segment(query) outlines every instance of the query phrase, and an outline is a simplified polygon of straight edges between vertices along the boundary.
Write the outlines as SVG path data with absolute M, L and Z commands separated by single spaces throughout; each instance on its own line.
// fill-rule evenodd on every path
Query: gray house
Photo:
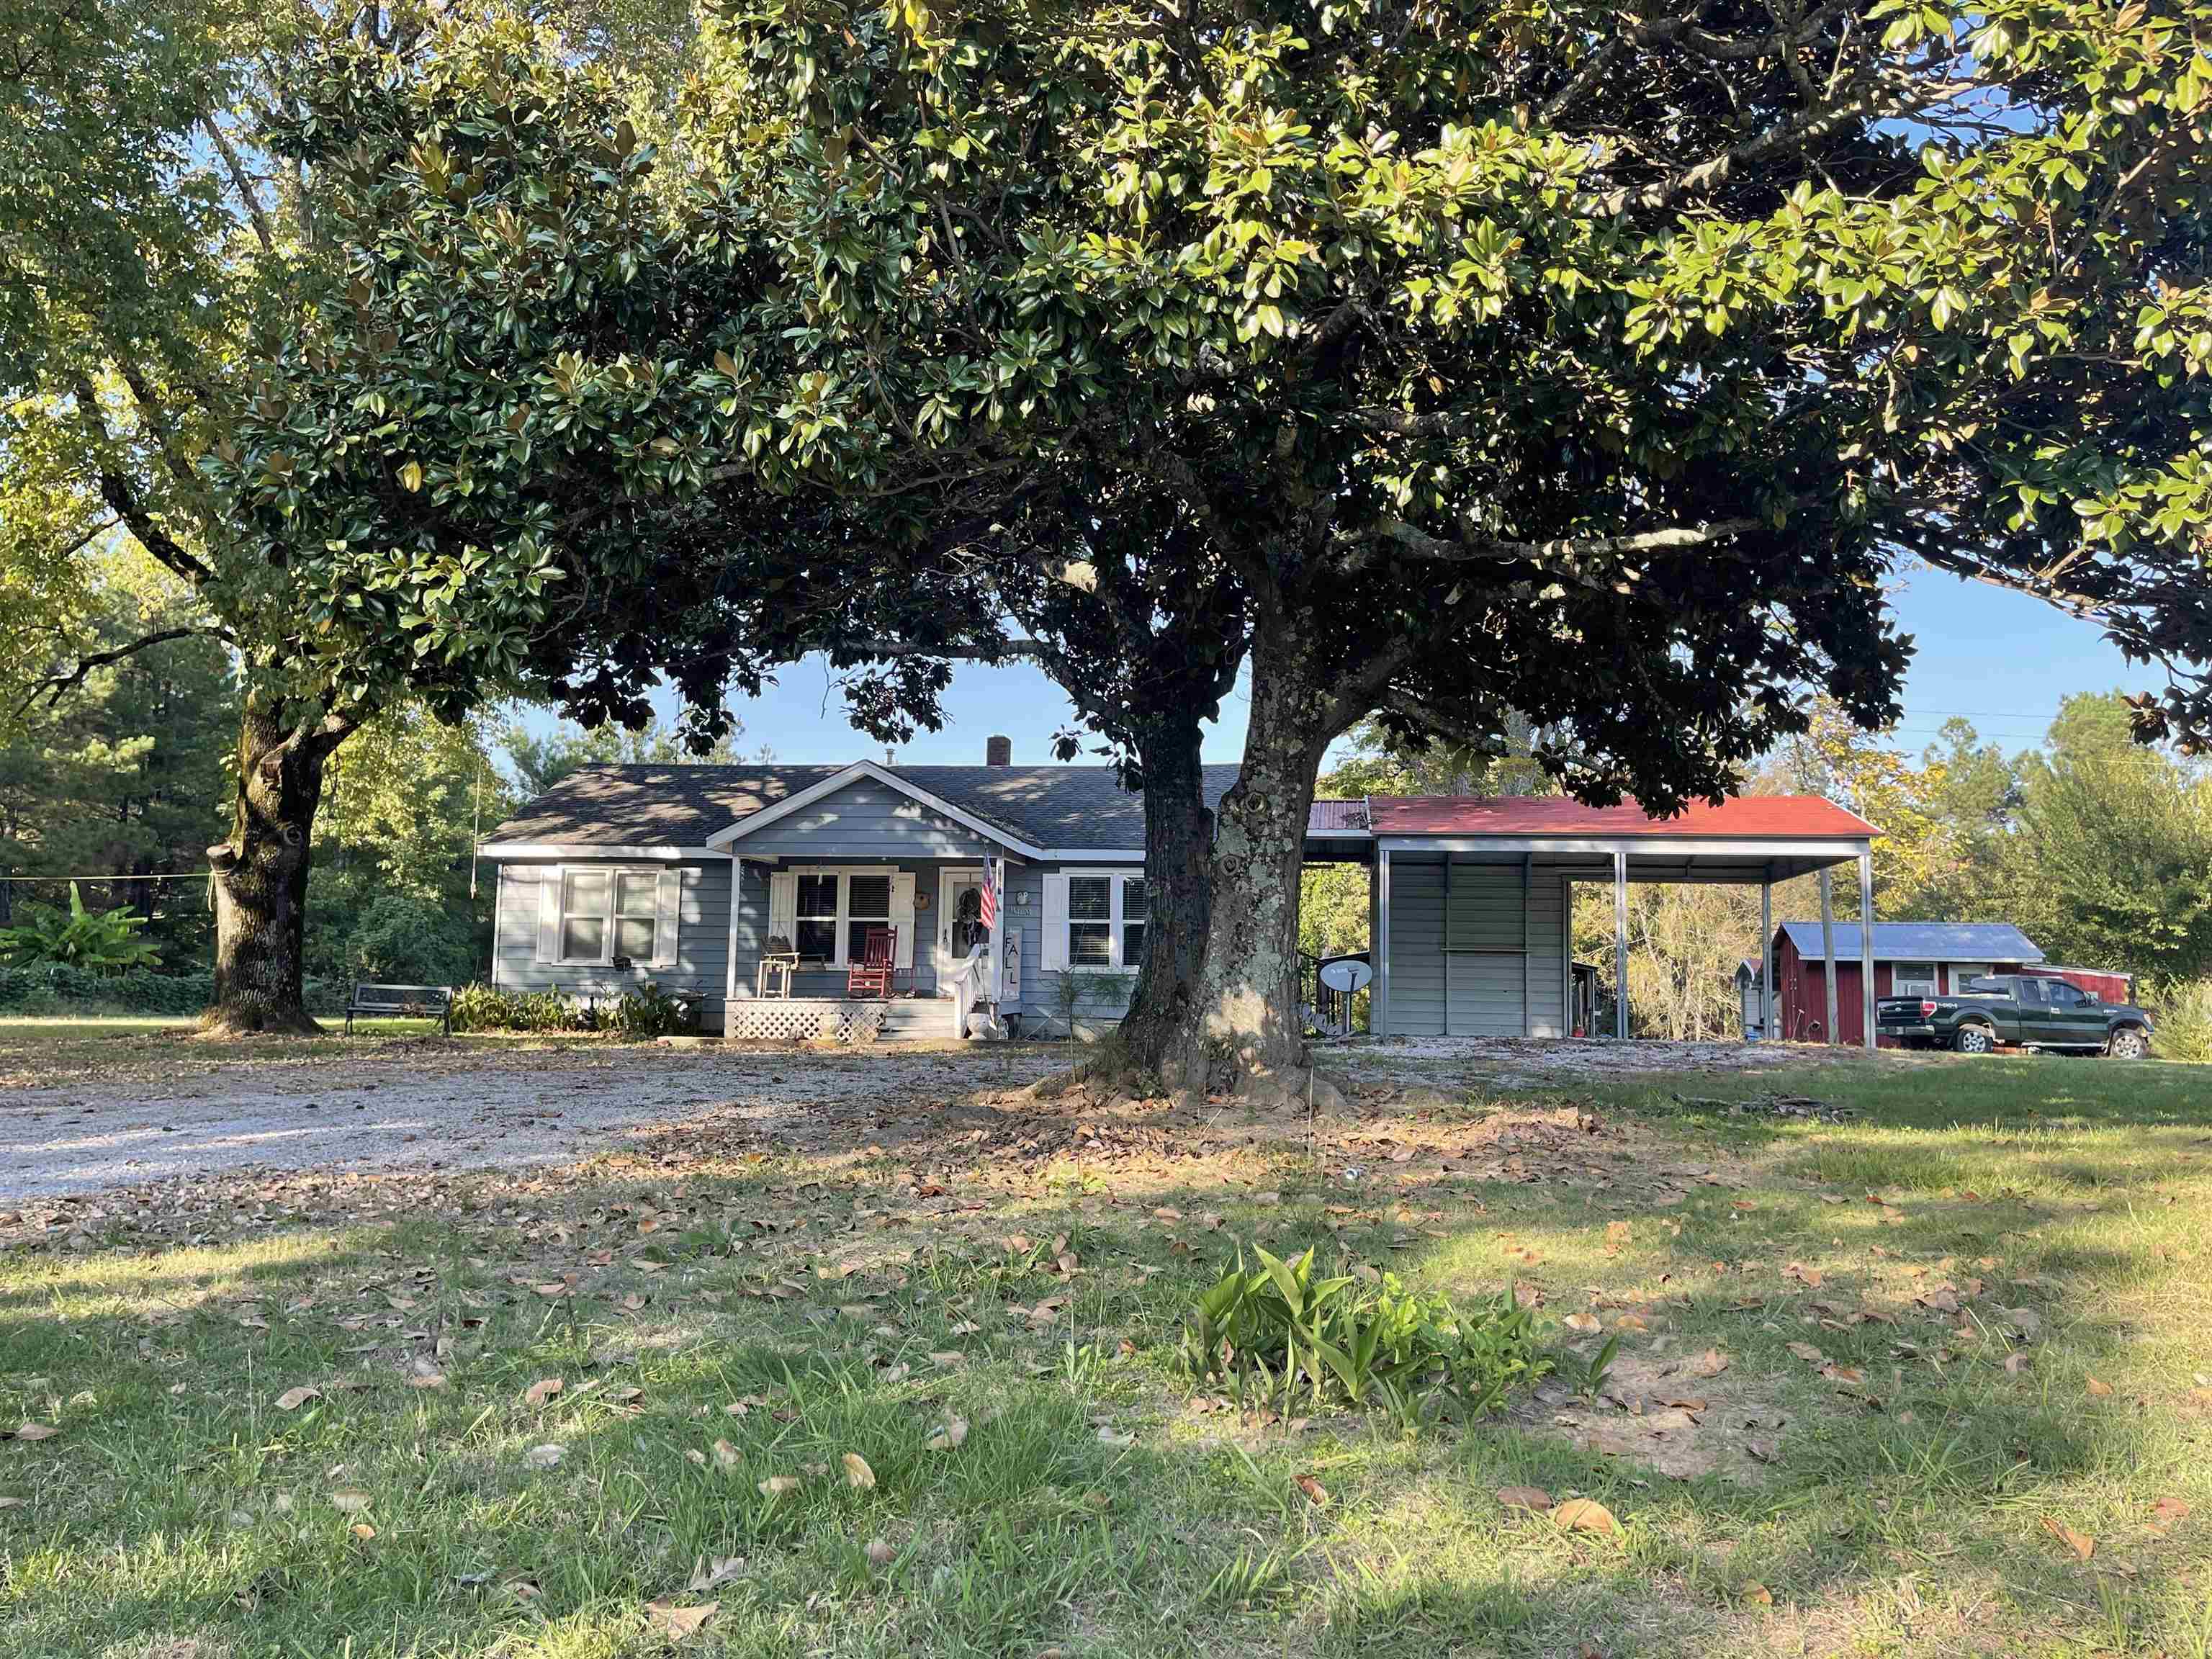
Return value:
M 969 1003 L 988 999 L 1026 1031 L 1064 1030 L 1062 988 L 1073 976 L 1079 1024 L 1112 1022 L 1125 1010 L 1144 939 L 1143 801 L 1104 767 L 1015 767 L 998 738 L 984 766 L 611 766 L 578 771 L 498 829 L 480 851 L 498 864 L 494 984 L 610 997 L 647 980 L 696 1000 L 704 1028 L 742 1038 L 965 1035 Z M 1309 860 L 1358 862 L 1370 868 L 1370 1029 L 1380 1035 L 1567 1035 L 1571 1029 L 1571 894 L 1574 881 L 1688 880 L 1772 881 L 1867 856 L 1873 829 L 1825 799 L 1753 797 L 1658 821 L 1632 805 L 1594 810 L 1564 799 L 1376 799 L 1316 802 L 1307 833 Z M 896 938 L 890 997 L 854 995 L 848 971 L 884 929 Z M 1234 783 L 1235 767 L 1206 769 L 1210 805 Z M 790 972 L 761 969 L 770 940 L 788 947 Z
M 747 1037 L 814 1037 L 848 1033 L 857 1015 L 883 1036 L 954 1036 L 954 972 L 980 948 L 1000 1008 L 1036 1030 L 1060 1018 L 1057 981 L 1078 975 L 1079 1023 L 1114 1021 L 1125 1010 L 1144 936 L 1143 805 L 1106 767 L 1018 767 L 1001 762 L 981 766 L 781 765 L 596 767 L 574 774 L 495 831 L 481 853 L 499 864 L 493 983 L 502 988 L 611 997 L 647 980 L 696 1000 L 705 1028 Z M 894 996 L 863 1011 L 847 988 L 870 928 L 895 930 Z M 795 973 L 764 997 L 757 965 L 769 939 L 788 941 L 799 959 Z M 1206 769 L 1209 803 L 1234 781 L 1233 766 Z M 994 927 L 981 889 L 994 869 L 1001 884 Z

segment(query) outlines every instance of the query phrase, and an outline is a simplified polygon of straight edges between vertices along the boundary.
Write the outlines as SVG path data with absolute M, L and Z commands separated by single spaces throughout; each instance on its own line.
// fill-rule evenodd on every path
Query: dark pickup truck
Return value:
M 2105 1003 L 2064 980 L 2019 974 L 1971 978 L 1961 993 L 1884 998 L 1878 1004 L 1877 1032 L 1908 1048 L 1951 1048 L 1963 1053 L 1989 1053 L 2000 1047 L 2100 1053 L 2124 1059 L 2142 1059 L 2150 1054 L 2151 1021 L 2141 1008 Z

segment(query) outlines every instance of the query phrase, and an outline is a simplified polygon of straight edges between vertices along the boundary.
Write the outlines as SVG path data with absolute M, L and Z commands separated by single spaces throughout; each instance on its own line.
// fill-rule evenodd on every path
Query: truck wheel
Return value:
M 1970 1022 L 1961 1025 L 1954 1035 L 1954 1044 L 1957 1051 L 1965 1054 L 1982 1054 L 1990 1053 L 1996 1046 L 1993 1030 L 1988 1025 L 1977 1022 Z
M 2124 1060 L 2142 1060 L 2148 1056 L 2150 1046 L 2146 1034 L 2140 1027 L 2122 1027 L 2112 1034 L 2108 1044 L 2107 1052 L 2113 1058 Z

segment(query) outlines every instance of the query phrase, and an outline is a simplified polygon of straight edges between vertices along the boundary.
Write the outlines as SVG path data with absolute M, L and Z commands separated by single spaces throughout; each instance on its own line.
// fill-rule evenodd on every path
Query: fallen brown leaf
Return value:
M 301 1385 L 287 1390 L 277 1397 L 274 1403 L 278 1409 L 289 1412 L 295 1409 L 307 1401 L 322 1398 L 319 1389 L 311 1385 Z
M 1553 1501 L 1549 1493 L 1542 1489 L 1528 1486 L 1507 1486 L 1498 1490 L 1495 1495 L 1498 1502 L 1505 1507 L 1540 1511 L 1551 1510 Z
M 2087 1390 L 2093 1397 L 2109 1397 L 2115 1392 L 2112 1386 L 2093 1375 L 2087 1379 Z
M 746 1565 L 745 1557 L 703 1558 L 695 1564 L 694 1573 L 686 1586 L 687 1590 L 696 1593 L 714 1589 L 742 1574 Z
M 868 1462 L 857 1453 L 849 1452 L 843 1454 L 842 1461 L 848 1484 L 854 1488 L 866 1490 L 873 1489 L 877 1485 L 875 1474 Z
M 968 1436 L 969 1424 L 965 1419 L 955 1417 L 950 1419 L 931 1436 L 926 1443 L 927 1449 L 934 1451 L 947 1450 L 958 1448 Z
M 540 1404 L 549 1398 L 562 1392 L 565 1386 L 564 1380 L 558 1376 L 549 1376 L 534 1382 L 525 1390 L 523 1397 L 526 1403 L 534 1405 Z
M 1619 1533 L 1619 1525 L 1611 1510 L 1595 1500 L 1579 1498 L 1561 1503 L 1553 1511 L 1553 1519 L 1563 1529 L 1585 1531 L 1608 1535 Z
M 797 1490 L 801 1483 L 796 1476 L 779 1475 L 767 1478 L 757 1483 L 757 1489 L 765 1496 L 774 1498 Z
M 52 1426 L 27 1419 L 14 1432 L 12 1437 L 18 1440 L 33 1442 L 40 1441 L 55 1437 L 60 1431 Z
M 646 1610 L 653 1625 L 673 1640 L 681 1641 L 693 1634 L 719 1610 L 719 1601 L 710 1601 L 687 1607 L 679 1607 L 665 1600 L 657 1600 L 647 1604 Z
M 2052 1516 L 2046 1516 L 2042 1518 L 2041 1526 L 2049 1534 L 2064 1544 L 2081 1560 L 2085 1562 L 2093 1558 L 2098 1544 L 2094 1538 L 2079 1532 Z
M 1698 1376 L 1710 1379 L 1717 1376 L 1728 1370 L 1731 1362 L 1728 1357 L 1717 1349 L 1709 1349 L 1693 1363 L 1692 1369 Z
M 1329 1494 L 1321 1482 L 1310 1474 L 1300 1474 L 1295 1477 L 1295 1482 L 1310 1502 L 1316 1507 L 1326 1507 L 1329 1501 Z

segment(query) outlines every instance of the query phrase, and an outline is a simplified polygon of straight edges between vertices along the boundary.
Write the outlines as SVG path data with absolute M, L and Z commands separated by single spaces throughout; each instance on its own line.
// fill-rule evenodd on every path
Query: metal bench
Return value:
M 356 1015 L 439 1019 L 445 1034 L 449 1035 L 453 991 L 450 987 L 378 984 L 356 984 L 352 989 L 345 1012 L 345 1033 L 350 1036 Z

